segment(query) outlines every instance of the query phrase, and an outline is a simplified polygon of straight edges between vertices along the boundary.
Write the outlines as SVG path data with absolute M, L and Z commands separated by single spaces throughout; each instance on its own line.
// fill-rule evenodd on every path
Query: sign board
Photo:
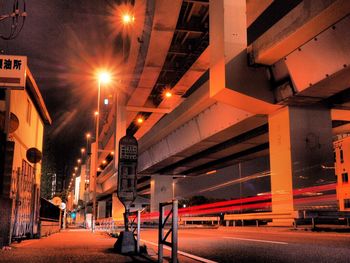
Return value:
M 63 202 L 62 202 L 59 207 L 60 207 L 61 210 L 64 210 L 66 208 L 66 204 Z
M 11 111 L 10 118 L 10 122 L 9 133 L 12 133 L 18 129 L 19 125 L 19 120 L 17 116 L 13 113 Z M 0 129 L 3 130 L 5 129 L 5 121 L 6 115 L 4 111 L 0 111 Z
M 34 147 L 30 148 L 26 151 L 26 157 L 29 162 L 33 163 L 37 163 L 41 161 L 42 159 L 42 155 L 41 151 Z
M 138 153 L 138 143 L 134 136 L 127 135 L 120 139 L 119 144 L 119 151 L 118 174 L 118 186 L 117 193 L 120 200 L 128 210 L 130 205 L 135 199 L 137 195 L 136 182 L 137 184 L 137 174 L 136 176 Z
M 0 55 L 0 87 L 8 87 L 24 89 L 26 80 L 27 57 L 23 56 Z
M 56 206 L 60 206 L 62 202 L 61 198 L 57 196 L 55 197 L 50 201 Z

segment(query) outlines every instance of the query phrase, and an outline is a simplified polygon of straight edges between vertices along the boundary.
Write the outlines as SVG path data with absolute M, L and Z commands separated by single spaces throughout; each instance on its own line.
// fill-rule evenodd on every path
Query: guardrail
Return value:
M 286 219 L 298 219 L 307 218 L 313 221 L 318 218 L 326 218 L 326 214 L 321 214 L 321 212 L 316 216 L 311 214 L 311 209 L 306 215 L 304 211 L 302 216 L 299 212 L 283 213 L 279 213 L 271 212 L 272 208 L 272 196 L 269 192 L 264 195 L 231 200 L 212 203 L 177 209 L 180 220 L 180 223 L 186 223 L 191 221 L 201 222 L 199 221 L 208 222 L 220 222 L 219 215 L 220 214 L 224 215 L 224 221 L 247 220 L 256 220 L 258 226 L 259 220 Z M 328 184 L 326 185 L 316 186 L 293 190 L 294 200 L 294 205 L 307 206 L 320 203 L 321 202 L 336 202 L 336 196 L 333 190 L 335 191 L 336 184 Z M 152 212 L 150 213 L 141 213 L 141 219 L 143 224 L 147 224 L 158 225 L 159 212 Z M 113 229 L 120 223 L 116 222 L 111 222 L 107 223 L 102 221 L 100 229 Z M 343 217 L 347 218 L 347 214 L 341 214 L 337 215 L 330 213 L 328 213 L 329 218 Z M 166 216 L 171 211 L 164 211 Z M 278 201 L 274 203 L 283 204 L 282 200 L 280 203 Z M 110 217 L 109 221 L 113 219 Z
M 216 216 L 218 217 L 212 216 L 213 217 L 207 216 L 197 217 L 181 216 L 183 217 L 179 217 L 179 224 L 182 225 L 187 225 L 189 221 L 190 222 L 200 222 L 203 224 L 205 223 L 203 222 L 211 223 L 213 226 L 215 221 L 218 226 L 220 222 L 220 217 Z
M 295 220 L 298 216 L 297 210 L 296 212 L 277 213 L 269 212 L 256 213 L 238 214 L 225 214 L 224 219 L 226 222 L 226 226 L 230 226 L 230 221 L 232 221 L 234 227 L 235 225 L 236 227 L 236 221 L 241 221 L 242 225 L 244 225 L 244 220 L 254 220 L 256 221 L 256 225 L 259 226 L 259 220 L 263 220 L 282 219 L 288 219 Z

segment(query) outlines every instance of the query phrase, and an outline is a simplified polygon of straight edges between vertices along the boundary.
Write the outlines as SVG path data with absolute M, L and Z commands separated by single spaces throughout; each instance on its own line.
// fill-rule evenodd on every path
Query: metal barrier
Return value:
M 129 224 L 130 225 L 130 229 L 136 237 L 136 250 L 138 254 L 140 251 L 140 235 L 141 217 L 141 211 L 139 210 L 132 213 L 130 214 L 136 214 L 136 216 L 134 216 Z M 136 220 L 136 224 L 135 222 Z
M 158 262 L 161 263 L 163 262 L 163 245 L 170 246 L 172 248 L 171 257 L 173 263 L 177 263 L 178 261 L 177 257 L 178 247 L 178 200 L 173 200 L 172 202 L 160 203 L 159 206 L 159 222 L 158 245 Z M 168 219 L 172 214 L 172 219 L 171 226 L 167 233 L 166 233 L 164 237 L 164 229 Z M 172 208 L 165 217 L 165 207 L 171 205 Z M 167 239 L 171 232 L 171 242 L 168 242 Z
M 180 216 L 179 221 L 180 226 L 182 224 L 186 226 L 188 223 L 189 222 L 199 222 L 202 224 L 206 223 L 213 226 L 215 225 L 219 225 L 220 223 L 220 217 L 216 216 L 200 216 L 196 217 L 186 216 Z M 216 224 L 214 223 L 215 221 L 216 223 Z

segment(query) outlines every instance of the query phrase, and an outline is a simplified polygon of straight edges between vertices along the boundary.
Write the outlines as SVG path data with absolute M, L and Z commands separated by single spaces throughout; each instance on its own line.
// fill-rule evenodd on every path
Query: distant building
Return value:
M 335 170 L 337 178 L 337 195 L 339 202 L 339 211 L 350 211 L 350 183 L 349 179 L 350 165 L 350 135 L 334 142 L 335 166 Z

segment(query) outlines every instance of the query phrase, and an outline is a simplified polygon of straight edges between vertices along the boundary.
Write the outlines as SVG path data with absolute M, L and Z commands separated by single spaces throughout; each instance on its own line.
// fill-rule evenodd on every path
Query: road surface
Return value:
M 218 229 L 179 229 L 179 250 L 186 253 L 203 258 L 203 262 L 296 262 L 300 263 L 323 262 L 350 262 L 350 233 L 324 233 L 299 230 L 296 231 L 284 228 L 248 227 L 221 227 Z M 156 249 L 154 243 L 157 243 L 157 230 L 153 229 L 145 229 L 141 231 L 141 238 L 149 248 Z

